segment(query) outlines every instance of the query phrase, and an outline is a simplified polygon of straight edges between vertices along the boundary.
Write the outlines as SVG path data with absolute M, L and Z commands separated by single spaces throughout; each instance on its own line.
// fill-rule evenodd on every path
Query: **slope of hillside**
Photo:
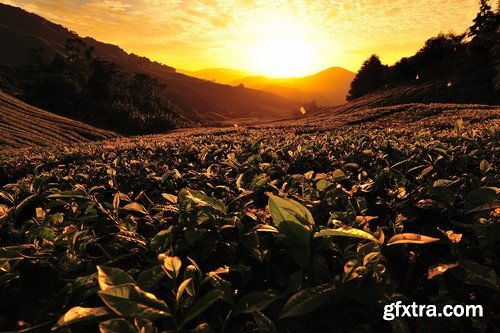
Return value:
M 96 128 L 77 121 L 71 120 L 31 106 L 20 101 L 4 93 L 0 92 L 0 149 L 5 148 L 18 148 L 28 146 L 66 146 L 71 144 L 78 143 L 115 138 L 120 137 L 112 132 Z
M 342 68 L 336 67 L 332 67 L 312 75 L 300 78 L 280 78 L 274 79 L 261 76 L 256 76 L 248 77 L 236 80 L 230 82 L 231 85 L 238 85 L 242 84 L 246 87 L 258 89 L 275 93 L 286 98 L 303 102 L 315 100 L 321 105 L 336 105 L 345 103 L 345 98 L 349 89 L 350 84 L 355 74 Z
M 228 84 L 232 81 L 240 79 L 246 77 L 250 76 L 250 73 L 239 70 L 223 68 L 209 68 L 196 71 L 191 71 L 179 69 L 176 69 L 177 72 L 190 76 L 215 82 L 224 84 Z
M 184 116 L 199 121 L 206 121 L 253 116 L 268 119 L 284 118 L 292 114 L 298 107 L 297 103 L 269 92 L 265 92 L 249 89 L 236 89 L 230 86 L 218 84 L 178 73 L 173 68 L 133 54 L 129 54 L 117 46 L 100 42 L 90 38 L 83 38 L 86 44 L 95 48 L 94 54 L 102 59 L 117 63 L 124 71 L 145 73 L 159 79 L 161 83 L 166 84 L 169 96 L 184 112 Z M 29 63 L 32 59 L 31 50 L 36 49 L 42 49 L 50 55 L 58 53 L 65 54 L 65 46 L 67 38 L 79 38 L 76 34 L 61 26 L 48 21 L 39 16 L 11 6 L 0 4 L 0 37 L 2 44 L 0 51 L 0 62 L 9 65 L 21 65 Z
M 396 87 L 387 88 L 376 91 L 339 106 L 333 107 L 324 107 L 306 115 L 306 118 L 310 116 L 323 116 L 327 117 L 332 116 L 345 118 L 346 115 L 364 110 L 370 110 L 375 108 L 397 106 L 412 104 L 432 105 L 436 104 L 463 105 L 476 105 L 480 103 L 471 103 L 465 93 L 462 99 L 460 92 L 468 89 L 459 83 L 450 86 L 446 85 L 448 81 L 444 81 L 426 82 L 410 84 L 406 84 Z M 484 106 L 487 108 L 498 108 L 498 106 Z
M 500 126 L 500 106 L 490 105 L 455 103 L 434 103 L 426 99 L 430 91 L 439 91 L 433 83 L 424 85 L 410 85 L 378 91 L 339 106 L 331 107 L 323 107 L 313 112 L 309 112 L 302 116 L 287 120 L 270 122 L 262 125 L 266 127 L 274 127 L 286 128 L 291 127 L 324 131 L 340 127 L 348 127 L 352 125 L 359 125 L 397 128 L 401 130 L 417 130 L 424 127 L 440 129 L 453 127 L 455 121 L 459 119 L 472 123 L 480 123 L 485 126 L 490 125 Z

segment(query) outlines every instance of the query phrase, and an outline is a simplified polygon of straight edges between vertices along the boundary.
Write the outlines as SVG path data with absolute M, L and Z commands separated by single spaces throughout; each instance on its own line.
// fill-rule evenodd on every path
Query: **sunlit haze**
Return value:
M 0 2 L 21 7 L 67 27 L 82 36 L 91 36 L 98 40 L 119 45 L 128 52 L 139 54 L 180 69 L 193 70 L 217 67 L 232 68 L 273 77 L 296 76 L 307 75 L 335 65 L 355 72 L 362 62 L 372 53 L 377 53 L 384 63 L 392 64 L 402 57 L 411 55 L 422 46 L 425 40 L 442 32 L 462 32 L 470 25 L 478 9 L 477 0 L 446 0 L 437 2 L 433 0 L 369 0 L 307 1 L 291 0 L 287 1 L 227 0 L 106 0 L 102 1 L 86 0 L 71 1 L 61 0 L 8 0 Z

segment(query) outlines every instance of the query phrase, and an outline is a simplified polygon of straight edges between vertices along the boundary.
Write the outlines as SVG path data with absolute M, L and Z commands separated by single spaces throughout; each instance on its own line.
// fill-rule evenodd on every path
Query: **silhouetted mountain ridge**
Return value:
M 355 74 L 345 69 L 338 67 L 331 67 L 315 74 L 303 77 L 283 78 L 268 78 L 264 76 L 251 76 L 228 82 L 232 85 L 240 85 L 270 92 L 277 94 L 286 98 L 302 102 L 309 102 L 314 100 L 322 105 L 336 105 L 345 103 L 345 98 L 352 80 Z

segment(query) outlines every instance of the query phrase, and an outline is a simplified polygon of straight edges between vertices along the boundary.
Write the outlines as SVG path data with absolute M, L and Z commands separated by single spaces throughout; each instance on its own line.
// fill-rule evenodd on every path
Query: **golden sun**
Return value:
M 270 36 L 265 38 L 253 46 L 253 67 L 256 72 L 273 77 L 285 77 L 300 76 L 310 74 L 314 68 L 314 47 L 310 42 L 298 36 L 288 35 L 283 34 L 281 35 Z
M 314 40 L 313 39 L 317 34 L 310 24 L 293 17 L 281 16 L 277 14 L 258 22 L 254 22 L 253 25 L 256 29 L 253 34 L 253 38 L 248 40 L 247 49 L 247 62 L 252 71 L 270 77 L 297 77 L 312 74 L 318 66 L 317 55 L 318 51 Z

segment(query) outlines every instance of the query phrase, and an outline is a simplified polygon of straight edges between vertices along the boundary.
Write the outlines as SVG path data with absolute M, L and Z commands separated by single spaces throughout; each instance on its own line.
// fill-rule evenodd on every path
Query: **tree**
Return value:
M 389 71 L 388 66 L 382 64 L 379 57 L 374 54 L 365 61 L 351 83 L 349 93 L 348 91 L 347 100 L 350 101 L 357 98 L 374 91 L 384 86 L 387 82 Z
M 500 20 L 500 14 L 494 12 L 489 4 L 489 0 L 480 0 L 480 8 L 479 12 L 476 17 L 473 21 L 474 23 L 469 29 L 469 36 L 473 38 L 477 38 L 483 36 L 489 35 L 493 33 L 498 32 Z
M 34 105 L 55 113 L 60 114 L 89 123 L 96 126 L 113 130 L 125 134 L 141 134 L 158 133 L 175 128 L 179 117 L 177 107 L 167 99 L 166 85 L 162 84 L 155 78 L 143 73 L 133 73 L 122 71 L 116 63 L 109 62 L 93 56 L 93 48 L 88 46 L 80 39 L 67 39 L 66 49 L 64 53 L 55 55 L 52 60 L 44 61 L 43 56 L 48 57 L 42 50 L 33 51 L 32 65 L 16 68 L 24 74 L 20 84 L 26 101 Z
M 500 8 L 495 12 L 489 4 L 489 0 L 480 0 L 480 10 L 473 22 L 475 23 L 468 29 L 468 36 L 472 38 L 470 45 L 473 51 L 480 51 L 487 55 L 486 62 L 489 62 L 488 66 L 490 70 L 487 76 L 492 78 L 492 84 L 494 91 L 497 96 L 500 89 L 500 18 Z

